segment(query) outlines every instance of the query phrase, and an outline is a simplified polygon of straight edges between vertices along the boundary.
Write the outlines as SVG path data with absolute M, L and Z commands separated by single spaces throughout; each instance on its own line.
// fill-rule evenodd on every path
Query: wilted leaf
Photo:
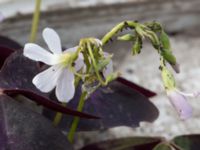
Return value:
M 103 141 L 101 142 L 88 145 L 87 145 L 80 150 L 152 150 L 156 145 L 162 141 L 163 140 L 159 138 L 141 137 L 132 137 L 130 138 L 123 138 L 111 140 Z
M 0 134 L 1 132 L 0 139 L 0 150 L 71 150 L 73 149 L 70 143 L 68 142 L 66 137 L 57 129 L 52 126 L 52 123 L 47 120 L 42 116 L 30 110 L 21 103 L 1 93 L 0 98 Z

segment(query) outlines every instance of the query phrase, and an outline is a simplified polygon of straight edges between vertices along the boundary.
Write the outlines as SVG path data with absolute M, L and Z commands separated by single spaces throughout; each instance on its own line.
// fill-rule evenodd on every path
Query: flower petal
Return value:
M 61 41 L 58 34 L 55 32 L 56 31 L 50 28 L 45 28 L 43 31 L 43 37 L 49 48 L 52 52 L 56 54 L 60 54 L 62 53 L 61 42 Z
M 55 87 L 59 77 L 60 77 L 62 71 L 62 67 L 59 65 L 55 65 L 42 72 L 38 74 L 34 77 L 32 81 L 35 86 L 40 90 L 43 92 L 50 92 Z
M 77 72 L 78 71 L 82 68 L 83 68 L 84 64 L 84 62 L 83 55 L 81 54 L 79 54 L 79 56 L 77 60 L 75 62 L 75 66 L 74 66 Z
M 62 102 L 66 102 L 66 103 L 73 98 L 75 92 L 74 79 L 74 74 L 68 69 L 64 69 L 57 83 L 56 90 L 56 95 L 59 101 Z
M 111 59 L 109 63 L 103 71 L 103 75 L 105 78 L 111 74 L 113 73 L 113 63 Z M 105 52 L 104 51 L 104 55 L 105 57 L 109 57 L 110 54 Z
M 186 119 L 190 118 L 192 115 L 192 109 L 190 105 L 188 103 L 185 97 L 177 92 L 175 91 L 168 91 L 167 94 L 170 100 L 170 101 L 180 116 L 180 118 L 185 120 Z
M 64 51 L 65 52 L 70 52 L 75 53 L 78 47 L 79 46 L 74 46 L 76 47 L 69 48 Z
M 32 43 L 29 43 L 25 45 L 23 53 L 24 55 L 25 56 L 31 59 L 36 61 L 40 61 L 46 64 L 50 65 L 54 65 L 59 63 L 59 59 L 58 55 L 54 55 L 49 52 L 41 47 L 37 45 Z

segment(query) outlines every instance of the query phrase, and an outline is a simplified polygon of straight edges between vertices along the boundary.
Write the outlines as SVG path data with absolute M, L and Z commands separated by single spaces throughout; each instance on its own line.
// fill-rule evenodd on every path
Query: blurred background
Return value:
M 141 22 L 151 21 L 155 20 L 161 22 L 170 36 L 173 50 L 180 65 L 181 73 L 175 75 L 177 80 L 178 86 L 181 90 L 187 92 L 200 91 L 200 4 L 199 0 L 123 0 L 42 0 L 42 11 L 37 42 L 38 43 L 45 46 L 43 39 L 42 41 L 41 31 L 46 27 L 53 27 L 59 34 L 65 47 L 75 46 L 81 38 L 90 36 L 100 38 L 114 26 L 115 24 L 125 20 L 137 20 Z M 116 137 L 123 137 L 139 135 L 144 136 L 163 136 L 169 139 L 177 135 L 193 133 L 200 133 L 200 98 L 194 99 L 187 99 L 194 109 L 193 117 L 185 121 L 180 120 L 167 98 L 161 81 L 159 69 L 159 58 L 156 52 L 146 40 L 141 54 L 133 57 L 130 51 L 131 45 L 126 44 L 114 41 L 111 45 L 106 46 L 106 50 L 114 54 L 114 61 L 115 69 L 120 71 L 125 78 L 147 88 L 156 92 L 158 95 L 150 99 L 158 108 L 160 112 L 159 118 L 153 124 L 142 122 L 139 128 L 118 127 L 104 131 L 93 132 L 89 134 L 81 133 L 76 136 L 81 138 L 78 145 L 111 138 Z M 32 17 L 32 13 L 34 9 L 34 0 L 0 0 L 0 12 L 7 18 L 0 25 L 0 34 L 4 35 L 16 40 L 22 44 L 24 44 L 28 41 L 30 32 Z

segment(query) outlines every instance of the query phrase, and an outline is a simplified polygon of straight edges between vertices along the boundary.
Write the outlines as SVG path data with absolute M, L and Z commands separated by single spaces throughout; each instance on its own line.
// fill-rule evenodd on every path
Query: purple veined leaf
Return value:
M 158 109 L 148 100 L 149 99 L 137 91 L 115 80 L 106 87 L 100 88 L 93 93 L 86 101 L 84 107 L 83 112 L 95 115 L 100 117 L 101 119 L 96 120 L 86 119 L 80 119 L 77 131 L 90 131 L 94 130 L 107 129 L 113 127 L 119 126 L 123 126 L 138 127 L 141 121 L 152 122 L 158 117 Z M 58 125 L 61 129 L 66 130 L 70 129 L 71 122 L 73 118 L 72 117 L 63 115 L 63 117 L 59 125 Z M 79 87 L 76 91 L 75 97 L 67 105 L 67 106 L 74 109 L 77 107 L 81 88 Z M 44 115 L 51 119 L 52 119 L 56 116 L 52 112 L 44 111 Z
M 12 96 L 16 96 L 16 95 L 20 94 L 34 101 L 38 104 L 46 107 L 52 110 L 66 114 L 80 117 L 92 119 L 99 119 L 99 117 L 98 117 L 84 113 L 80 112 L 77 111 L 63 106 L 58 103 L 48 99 L 43 96 L 41 96 L 33 92 L 28 90 L 18 89 L 1 89 L 2 92 L 12 97 Z
M 135 90 L 141 93 L 145 96 L 148 97 L 152 97 L 156 95 L 157 94 L 153 92 L 140 86 L 136 84 L 121 77 L 119 77 L 116 79 L 119 83 L 120 82 L 128 86 L 134 90 Z
M 150 137 L 130 137 L 126 138 L 122 138 L 104 141 L 87 145 L 80 149 L 83 150 L 119 150 L 151 150 L 158 144 L 162 141 L 162 139 L 157 137 L 154 138 Z
M 199 150 L 200 144 L 200 134 L 192 134 L 190 135 L 184 135 L 175 137 L 172 141 L 174 144 L 176 146 L 181 148 L 181 150 Z
M 165 142 L 162 142 L 157 145 L 152 149 L 154 150 L 183 150 L 173 145 L 169 142 L 163 141 Z
M 0 150 L 67 150 L 73 150 L 72 146 L 67 140 L 66 136 L 63 135 L 61 131 L 54 127 L 53 126 L 51 122 L 41 115 L 29 109 L 21 103 L 4 94 L 0 94 L 0 134 L 1 132 L 0 139 Z
M 40 104 L 41 104 L 45 107 L 51 108 L 52 109 L 56 109 L 53 111 L 64 112 L 73 115 L 81 117 L 92 118 L 99 118 L 92 115 L 82 113 L 75 110 L 72 110 L 59 105 L 59 104 L 49 100 L 47 94 L 42 93 L 32 84 L 32 80 L 35 75 L 40 71 L 40 69 L 36 63 L 26 58 L 22 55 L 22 51 L 17 51 L 10 55 L 6 60 L 1 70 L 0 75 L 0 88 L 3 89 L 7 89 L 7 93 L 14 94 L 21 94 L 31 98 L 31 100 L 35 101 Z M 13 90 L 8 90 L 11 89 Z
M 0 46 L 0 70 L 8 56 L 10 56 L 10 54 L 11 54 L 15 51 L 12 49 L 4 46 Z
M 17 42 L 7 37 L 0 35 L 0 46 L 6 47 L 12 49 L 17 50 L 22 49 L 22 46 Z

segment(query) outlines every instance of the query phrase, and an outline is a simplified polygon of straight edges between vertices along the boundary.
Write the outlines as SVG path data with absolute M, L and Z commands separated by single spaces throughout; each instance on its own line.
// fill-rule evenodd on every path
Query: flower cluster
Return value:
M 54 30 L 49 28 L 45 28 L 43 32 L 43 37 L 47 45 L 48 45 L 49 51 L 44 49 L 38 45 L 31 43 L 26 44 L 24 48 L 24 56 L 25 56 L 33 60 L 45 63 L 45 64 L 50 66 L 49 68 L 38 74 L 34 77 L 32 81 L 35 86 L 40 90 L 43 92 L 49 92 L 53 90 L 55 88 L 56 95 L 57 99 L 61 102 L 67 102 L 72 99 L 75 93 L 75 76 L 79 71 L 83 71 L 86 66 L 84 62 L 84 58 L 82 53 L 77 53 L 78 51 L 79 46 L 73 47 L 62 51 L 61 41 L 58 35 Z M 110 61 L 104 68 L 102 72 L 105 78 L 113 71 L 112 61 Z M 96 43 L 101 46 L 101 44 L 100 40 L 95 39 Z M 104 52 L 105 58 L 110 56 L 109 55 L 109 54 Z

